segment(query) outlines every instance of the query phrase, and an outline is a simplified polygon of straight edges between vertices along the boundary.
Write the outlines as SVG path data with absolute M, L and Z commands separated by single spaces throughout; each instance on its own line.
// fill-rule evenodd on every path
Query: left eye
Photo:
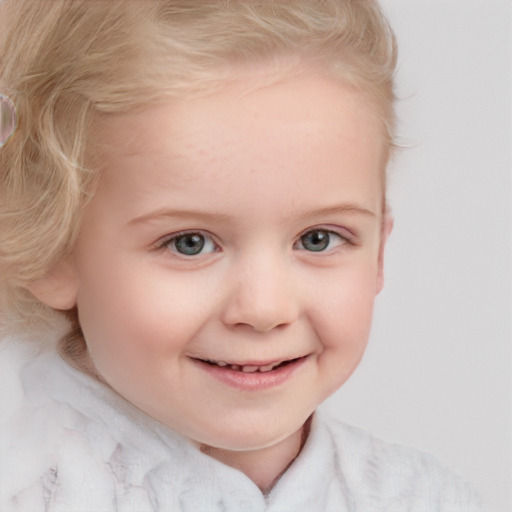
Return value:
M 178 234 L 166 240 L 164 245 L 172 251 L 185 256 L 194 256 L 206 253 L 211 253 L 216 251 L 216 245 L 210 236 L 199 232 L 188 232 L 184 233 Z
M 313 252 L 322 252 L 344 244 L 349 241 L 341 235 L 332 231 L 321 229 L 316 229 L 307 232 L 300 237 L 298 241 L 297 248 Z

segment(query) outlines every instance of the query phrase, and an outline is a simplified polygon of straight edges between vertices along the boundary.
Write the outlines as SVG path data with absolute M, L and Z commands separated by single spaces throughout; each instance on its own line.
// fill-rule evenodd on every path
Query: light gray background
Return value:
M 399 152 L 390 172 L 390 202 L 395 215 L 395 227 L 387 252 L 385 289 L 378 299 L 373 331 L 365 360 L 349 381 L 326 405 L 346 422 L 365 427 L 382 438 L 435 454 L 478 489 L 488 512 L 512 512 L 511 265 L 511 129 L 512 3 L 508 0 L 382 0 L 396 33 L 400 48 L 398 87 L 401 143 L 409 147 Z

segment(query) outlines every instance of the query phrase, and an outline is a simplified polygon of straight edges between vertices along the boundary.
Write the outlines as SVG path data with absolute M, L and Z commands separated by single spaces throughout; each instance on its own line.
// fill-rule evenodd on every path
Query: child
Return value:
M 394 38 L 376 3 L 368 0 L 167 0 L 163 1 L 7 0 L 0 6 L 0 92 L 18 125 L 0 151 L 1 208 L 0 217 L 1 296 L 2 356 L 16 363 L 16 401 L 3 411 L 0 427 L 0 511 L 378 511 L 470 511 L 479 509 L 472 491 L 430 457 L 386 443 L 315 412 L 319 404 L 347 380 L 360 361 L 368 339 L 374 299 L 382 287 L 384 247 L 392 226 L 385 193 L 385 169 L 393 144 L 393 75 L 396 57 Z M 56 323 L 56 317 L 66 318 L 62 337 L 51 327 L 49 339 L 33 350 L 26 338 Z

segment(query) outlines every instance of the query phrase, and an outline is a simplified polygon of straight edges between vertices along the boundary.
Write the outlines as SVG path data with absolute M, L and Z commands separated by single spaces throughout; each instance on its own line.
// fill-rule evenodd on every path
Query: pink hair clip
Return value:
M 3 146 L 14 132 L 16 128 L 17 124 L 17 118 L 15 105 L 9 97 L 0 94 L 0 148 Z

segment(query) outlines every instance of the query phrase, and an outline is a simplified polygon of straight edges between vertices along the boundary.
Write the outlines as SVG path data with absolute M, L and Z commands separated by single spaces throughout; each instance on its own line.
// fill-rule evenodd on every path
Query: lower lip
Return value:
M 247 373 L 240 371 L 234 370 L 228 367 L 222 367 L 206 363 L 200 360 L 195 359 L 194 362 L 204 371 L 221 382 L 236 389 L 247 391 L 257 391 L 276 387 L 283 384 L 292 377 L 297 370 L 302 367 L 308 358 L 303 357 L 293 362 L 268 372 L 259 372 Z

